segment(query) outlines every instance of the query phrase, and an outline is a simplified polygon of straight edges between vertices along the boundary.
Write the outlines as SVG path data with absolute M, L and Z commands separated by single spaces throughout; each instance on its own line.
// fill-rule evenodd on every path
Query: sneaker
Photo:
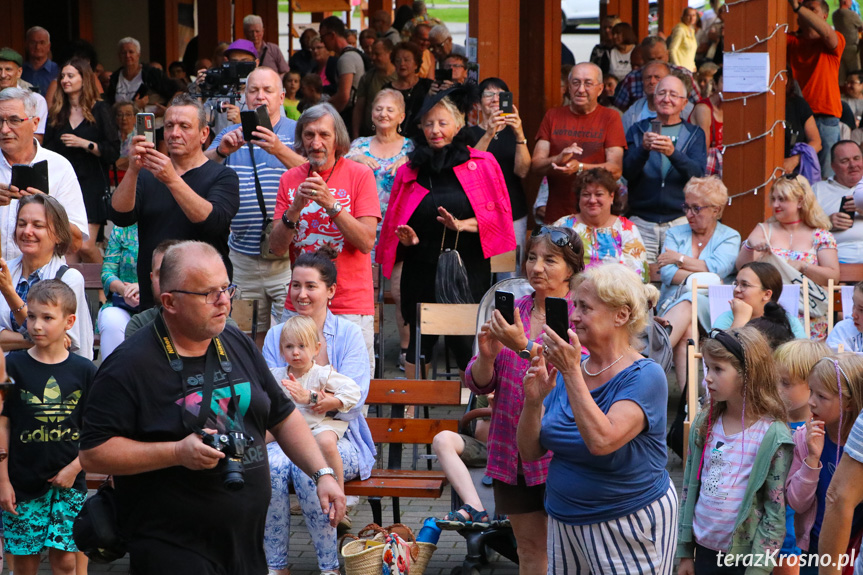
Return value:
M 340 575 L 340 574 L 339 570 L 327 570 L 321 572 L 321 575 Z

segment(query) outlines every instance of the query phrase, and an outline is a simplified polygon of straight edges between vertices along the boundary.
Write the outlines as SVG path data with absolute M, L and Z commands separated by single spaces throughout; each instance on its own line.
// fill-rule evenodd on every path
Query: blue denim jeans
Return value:
M 840 138 L 840 130 L 839 119 L 833 116 L 819 115 L 815 115 L 814 117 L 821 139 L 822 148 L 818 155 L 821 166 L 821 171 L 822 179 L 825 180 L 834 175 L 831 165 L 831 156 L 830 152 L 832 147 Z

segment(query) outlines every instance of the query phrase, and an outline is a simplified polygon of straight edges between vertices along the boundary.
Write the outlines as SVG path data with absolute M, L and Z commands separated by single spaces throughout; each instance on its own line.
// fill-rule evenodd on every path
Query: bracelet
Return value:
M 528 142 L 526 138 L 517 141 L 516 144 L 525 145 L 527 145 Z
M 800 10 L 803 6 L 802 2 L 799 2 L 797 8 L 792 9 L 794 13 L 799 13 Z
M 17 313 L 21 311 L 26 307 L 27 307 L 27 303 L 25 301 L 21 306 L 11 312 L 14 314 Z
M 222 154 L 220 151 L 219 147 L 218 145 L 215 149 L 216 154 L 221 158 L 223 159 L 227 159 L 228 157 L 228 155 Z
M 748 239 L 743 241 L 742 247 L 748 251 L 754 251 L 754 248 L 751 247 L 748 241 Z

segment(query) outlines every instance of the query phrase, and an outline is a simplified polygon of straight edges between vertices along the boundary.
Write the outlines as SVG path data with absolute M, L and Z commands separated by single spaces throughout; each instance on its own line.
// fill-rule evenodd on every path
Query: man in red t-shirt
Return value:
M 531 164 L 532 173 L 548 176 L 549 193 L 544 221 L 553 222 L 562 217 L 576 212 L 576 194 L 573 188 L 577 174 L 588 169 L 597 167 L 606 169 L 616 178 L 621 177 L 623 152 L 626 142 L 620 114 L 598 104 L 598 98 L 603 89 L 602 73 L 599 67 L 590 63 L 581 63 L 572 68 L 567 82 L 571 105 L 551 109 L 547 111 L 536 137 L 536 144 Z
M 839 67 L 846 40 L 827 23 L 829 9 L 826 0 L 788 0 L 793 11 L 797 13 L 799 28 L 796 35 L 787 34 L 787 58 L 795 78 L 800 85 L 804 98 L 811 108 L 821 137 L 822 148 L 819 155 L 823 180 L 832 176 L 830 150 L 840 137 L 839 119 L 842 114 L 841 95 L 838 82 Z
M 327 243 L 339 253 L 334 262 L 338 272 L 336 293 L 328 308 L 331 312 L 345 317 L 361 327 L 374 372 L 373 336 L 374 294 L 370 252 L 375 244 L 377 223 L 382 218 L 374 174 L 369 167 L 343 158 L 351 144 L 345 124 L 336 110 L 328 104 L 320 104 L 307 109 L 297 122 L 295 144 L 297 152 L 307 157 L 310 162 L 284 172 L 280 180 L 274 215 L 274 226 L 271 238 L 271 251 L 280 255 L 289 249 L 292 263 L 302 252 L 313 252 Z M 286 299 L 286 308 L 291 309 L 291 297 Z

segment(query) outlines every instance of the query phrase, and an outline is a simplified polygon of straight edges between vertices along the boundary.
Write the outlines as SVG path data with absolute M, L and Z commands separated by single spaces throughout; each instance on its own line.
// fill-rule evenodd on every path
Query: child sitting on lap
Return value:
M 291 397 L 305 418 L 328 464 L 334 471 L 342 489 L 344 478 L 342 462 L 336 444 L 344 435 L 348 427 L 348 421 L 335 419 L 330 415 L 338 412 L 346 413 L 359 402 L 361 395 L 360 387 L 348 377 L 338 373 L 331 365 L 318 365 L 315 360 L 321 350 L 321 345 L 317 326 L 311 318 L 297 315 L 290 318 L 285 322 L 280 339 L 280 346 L 283 357 L 287 363 L 287 367 L 271 368 L 274 377 L 281 382 L 286 394 Z

